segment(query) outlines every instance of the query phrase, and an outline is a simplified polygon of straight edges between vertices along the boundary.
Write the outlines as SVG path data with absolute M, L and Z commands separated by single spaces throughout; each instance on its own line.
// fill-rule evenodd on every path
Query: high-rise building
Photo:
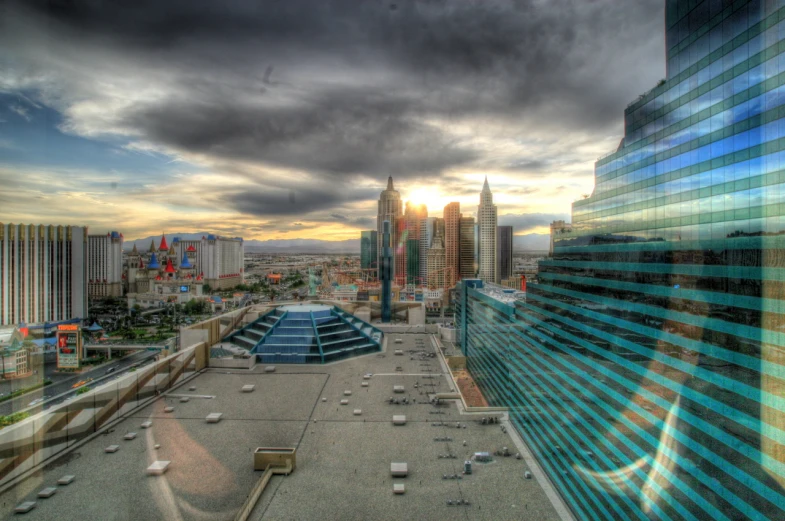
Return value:
M 87 317 L 87 259 L 88 243 L 86 227 L 45 225 L 0 224 L 0 325 L 12 325 L 61 321 Z
M 785 519 L 785 293 L 780 271 L 785 264 L 785 145 L 781 138 L 785 124 L 785 8 L 782 2 L 668 0 L 666 4 L 667 78 L 625 108 L 625 135 L 617 149 L 596 162 L 594 194 L 572 205 L 572 233 L 556 234 L 552 258 L 539 263 L 538 283 L 528 283 L 524 302 L 490 288 L 459 288 L 459 334 L 468 366 L 491 406 L 509 406 L 511 420 L 567 503 L 580 519 Z
M 497 234 L 496 230 L 497 224 L 497 207 L 493 203 L 492 195 L 486 176 L 480 196 L 480 203 L 478 207 L 477 222 L 479 235 L 477 243 L 478 247 L 479 259 L 478 276 L 481 280 L 492 283 L 496 281 L 496 275 L 497 261 L 496 257 L 497 251 Z
M 377 238 L 378 242 L 377 251 L 379 258 L 378 264 L 381 268 L 381 263 L 382 247 L 381 243 L 383 231 L 382 229 L 384 221 L 390 221 L 390 226 L 392 257 L 392 280 L 395 280 L 395 250 L 398 243 L 397 224 L 398 219 L 402 214 L 402 203 L 399 192 L 395 190 L 392 177 L 389 177 L 386 190 L 382 191 L 378 202 L 377 223 Z
M 391 307 L 392 295 L 391 289 L 392 277 L 392 258 L 391 235 L 391 222 L 385 219 L 382 223 L 382 244 L 379 268 L 380 272 L 381 290 L 381 321 L 388 324 L 391 320 L 392 311 Z
M 409 238 L 407 241 L 407 267 L 406 274 L 407 272 L 406 284 L 418 286 L 424 284 L 420 276 L 420 256 L 419 251 L 420 243 L 419 239 Z
M 497 226 L 497 258 L 496 283 L 499 284 L 504 280 L 510 278 L 513 273 L 513 226 Z
M 371 273 L 374 277 L 378 277 L 378 234 L 376 230 L 361 231 L 361 269 L 366 270 L 375 270 Z
M 395 254 L 395 283 L 401 286 L 407 284 L 409 280 L 417 280 L 419 277 L 419 273 L 410 273 L 408 270 L 409 263 L 408 256 L 408 242 L 410 239 L 419 240 L 421 235 L 421 223 L 424 218 L 427 218 L 427 207 L 423 204 L 415 204 L 408 200 L 405 207 L 405 214 L 397 220 L 397 232 L 398 242 Z M 413 264 L 419 266 L 419 259 Z
M 88 235 L 88 252 L 87 256 L 88 284 L 88 295 L 95 298 L 108 297 L 118 297 L 123 295 L 123 234 L 113 231 L 104 235 Z
M 461 217 L 460 222 L 460 241 L 459 274 L 460 278 L 472 278 L 476 277 L 477 269 L 475 261 L 475 223 L 473 217 Z
M 434 228 L 437 218 L 433 217 L 428 217 L 421 220 L 420 251 L 419 249 L 420 259 L 420 278 L 426 285 L 428 279 L 427 255 L 434 236 Z
M 201 240 L 201 250 L 197 251 L 197 262 L 201 262 L 201 269 L 204 275 L 205 283 L 209 284 L 213 289 L 225 289 L 233 287 L 244 282 L 244 244 L 242 238 L 230 238 L 209 234 Z M 188 247 L 183 245 L 180 249 L 183 250 Z M 178 258 L 183 257 L 178 251 Z
M 405 285 L 407 276 L 406 251 L 406 244 L 408 236 L 407 223 L 404 216 L 400 216 L 396 221 L 394 226 L 397 243 L 393 246 L 394 258 L 394 270 L 395 275 L 393 279 L 394 283 L 399 286 Z
M 443 216 L 445 224 L 445 247 L 446 267 L 450 268 L 446 275 L 446 284 L 451 288 L 459 278 L 460 272 L 460 221 L 461 217 L 460 206 L 459 202 L 452 202 L 444 207 Z
M 555 242 L 556 237 L 560 237 L 564 234 L 572 233 L 572 227 L 571 223 L 567 223 L 563 220 L 555 220 L 550 225 L 550 236 L 549 257 L 553 257 L 554 240 Z
M 427 283 L 429 288 L 440 288 L 444 287 L 446 280 L 445 271 L 446 273 L 446 259 L 444 247 L 444 219 L 438 217 L 434 222 L 434 236 L 427 255 L 428 273 Z

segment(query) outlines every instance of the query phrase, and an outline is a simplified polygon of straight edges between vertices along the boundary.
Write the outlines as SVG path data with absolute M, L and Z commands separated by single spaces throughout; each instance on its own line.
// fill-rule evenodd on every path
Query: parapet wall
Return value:
M 203 357 L 208 348 L 206 344 L 200 343 L 188 347 L 153 364 L 145 366 L 99 386 L 87 393 L 75 396 L 70 402 L 62 403 L 0 430 L 0 490 L 12 485 L 20 478 L 104 429 L 108 424 L 125 417 L 156 398 L 162 392 L 167 391 L 195 373 L 197 369 L 197 356 Z

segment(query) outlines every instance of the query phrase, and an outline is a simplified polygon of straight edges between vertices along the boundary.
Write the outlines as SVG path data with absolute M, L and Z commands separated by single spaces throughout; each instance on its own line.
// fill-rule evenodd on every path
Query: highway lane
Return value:
M 77 390 L 71 387 L 79 381 L 91 378 L 95 380 L 110 374 L 114 377 L 121 375 L 133 365 L 139 363 L 144 364 L 158 356 L 158 351 L 141 351 L 88 371 L 75 375 L 70 378 L 58 381 L 44 388 L 28 393 L 13 400 L 0 403 L 0 415 L 6 415 L 25 410 L 33 414 L 41 410 L 41 406 L 46 409 L 65 400 L 68 396 L 72 396 Z M 30 407 L 30 402 L 43 398 L 43 402 Z M 112 366 L 116 368 L 112 373 L 107 373 Z M 94 385 L 93 381 L 88 386 Z

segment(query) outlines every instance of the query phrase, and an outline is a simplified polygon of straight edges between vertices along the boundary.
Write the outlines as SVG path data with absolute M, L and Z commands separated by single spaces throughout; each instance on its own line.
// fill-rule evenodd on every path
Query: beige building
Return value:
M 461 221 L 460 203 L 456 202 L 452 202 L 444 207 L 443 215 L 445 226 L 445 265 L 450 268 L 445 275 L 447 286 L 453 287 L 460 277 L 460 243 L 461 235 L 460 231 Z
M 480 202 L 477 215 L 478 229 L 479 270 L 478 277 L 486 283 L 492 283 L 496 282 L 497 261 L 497 207 L 493 203 L 493 197 L 486 177 L 480 196 Z
M 445 275 L 446 259 L 444 245 L 444 227 L 442 224 L 443 220 L 437 218 L 434 224 L 434 236 L 429 250 L 427 256 L 428 288 L 444 288 L 446 279 Z

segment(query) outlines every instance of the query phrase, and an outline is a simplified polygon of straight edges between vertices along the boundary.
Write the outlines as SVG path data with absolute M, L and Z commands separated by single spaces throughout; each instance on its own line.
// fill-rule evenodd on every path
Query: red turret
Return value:
M 175 273 L 175 270 L 172 263 L 171 258 L 167 258 L 167 263 L 164 271 L 167 273 Z
M 159 251 L 168 251 L 169 248 L 166 241 L 165 234 L 162 234 L 162 237 L 161 242 L 159 247 Z

